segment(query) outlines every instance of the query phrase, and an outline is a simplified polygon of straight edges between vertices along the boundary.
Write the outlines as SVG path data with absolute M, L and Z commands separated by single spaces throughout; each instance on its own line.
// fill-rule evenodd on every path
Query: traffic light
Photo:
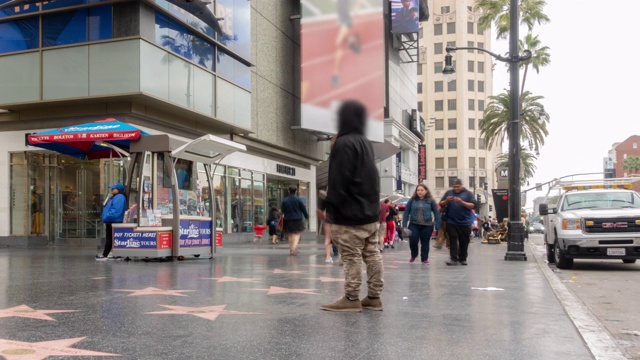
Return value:
M 477 194 L 477 202 L 480 203 L 481 203 L 481 195 L 479 194 Z
M 489 211 L 493 211 L 493 206 L 491 205 L 489 205 Z
M 485 191 L 488 190 L 488 183 L 486 182 L 484 182 L 483 187 Z

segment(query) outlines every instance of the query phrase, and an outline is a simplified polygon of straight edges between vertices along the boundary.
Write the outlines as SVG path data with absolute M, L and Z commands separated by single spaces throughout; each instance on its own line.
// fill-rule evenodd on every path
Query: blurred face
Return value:
M 112 196 L 113 195 L 115 195 L 119 193 L 118 189 L 114 188 L 115 189 L 111 189 Z
M 463 190 L 461 189 L 463 188 L 461 184 L 454 184 L 453 186 L 453 190 L 455 193 L 459 193 Z
M 416 190 L 418 197 L 422 198 L 426 196 L 427 192 L 426 188 L 422 186 L 418 186 Z
M 411 0 L 402 0 L 402 4 L 405 9 L 408 9 L 411 5 Z

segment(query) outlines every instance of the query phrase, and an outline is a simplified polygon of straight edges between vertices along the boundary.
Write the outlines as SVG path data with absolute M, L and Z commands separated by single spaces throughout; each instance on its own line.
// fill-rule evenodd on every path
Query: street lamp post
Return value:
M 510 0 L 510 18 L 509 51 L 508 56 L 502 56 L 483 49 L 472 47 L 458 47 L 446 46 L 445 65 L 443 72 L 446 81 L 452 81 L 455 73 L 453 65 L 451 52 L 458 50 L 477 50 L 487 53 L 501 62 L 510 63 L 510 113 L 509 136 L 509 219 L 508 247 L 504 260 L 515 260 L 526 261 L 527 259 L 524 249 L 524 240 L 525 232 L 524 225 L 521 220 L 520 177 L 520 133 L 519 104 L 520 100 L 519 87 L 520 82 L 519 75 L 519 63 L 530 59 L 532 54 L 529 50 L 525 50 L 522 56 L 518 54 L 519 19 L 518 6 L 518 0 Z

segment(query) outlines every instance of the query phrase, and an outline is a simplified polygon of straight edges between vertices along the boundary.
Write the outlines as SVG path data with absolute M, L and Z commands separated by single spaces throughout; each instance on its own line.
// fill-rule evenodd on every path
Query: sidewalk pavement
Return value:
M 589 359 L 593 357 L 557 299 L 535 261 L 509 262 L 503 260 L 506 245 L 481 245 L 478 239 L 470 247 L 469 266 L 446 267 L 447 251 L 431 248 L 430 265 L 410 264 L 408 243 L 401 244 L 383 254 L 385 270 L 384 312 L 336 313 L 320 311 L 319 306 L 343 295 L 343 270 L 338 264 L 325 265 L 321 245 L 304 245 L 300 256 L 289 256 L 287 243 L 275 246 L 265 243 L 223 248 L 212 260 L 202 259 L 179 262 L 95 261 L 93 251 L 52 246 L 41 249 L 0 249 L 0 355 L 8 359 L 43 359 L 49 355 L 57 358 L 144 359 L 308 359 L 330 358 L 351 359 Z M 361 297 L 367 294 L 364 286 Z

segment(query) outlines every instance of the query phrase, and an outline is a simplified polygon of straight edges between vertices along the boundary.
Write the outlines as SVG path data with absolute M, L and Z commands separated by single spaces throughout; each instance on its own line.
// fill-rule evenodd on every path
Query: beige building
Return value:
M 427 123 L 425 140 L 427 152 L 427 183 L 435 196 L 442 196 L 454 179 L 459 178 L 468 189 L 481 197 L 480 213 L 484 215 L 493 215 L 488 212 L 487 200 L 491 198 L 490 191 L 495 185 L 494 160 L 500 149 L 487 150 L 484 140 L 480 135 L 479 124 L 492 92 L 492 58 L 488 54 L 475 50 L 459 50 L 452 53 L 456 71 L 454 81 L 446 82 L 442 73 L 447 46 L 490 48 L 491 42 L 491 31 L 481 31 L 478 26 L 479 14 L 473 12 L 474 0 L 430 0 L 429 7 L 432 11 L 431 21 L 421 24 L 419 43 L 420 51 L 418 73 L 419 110 Z M 483 186 L 484 182 L 488 183 L 487 192 Z

